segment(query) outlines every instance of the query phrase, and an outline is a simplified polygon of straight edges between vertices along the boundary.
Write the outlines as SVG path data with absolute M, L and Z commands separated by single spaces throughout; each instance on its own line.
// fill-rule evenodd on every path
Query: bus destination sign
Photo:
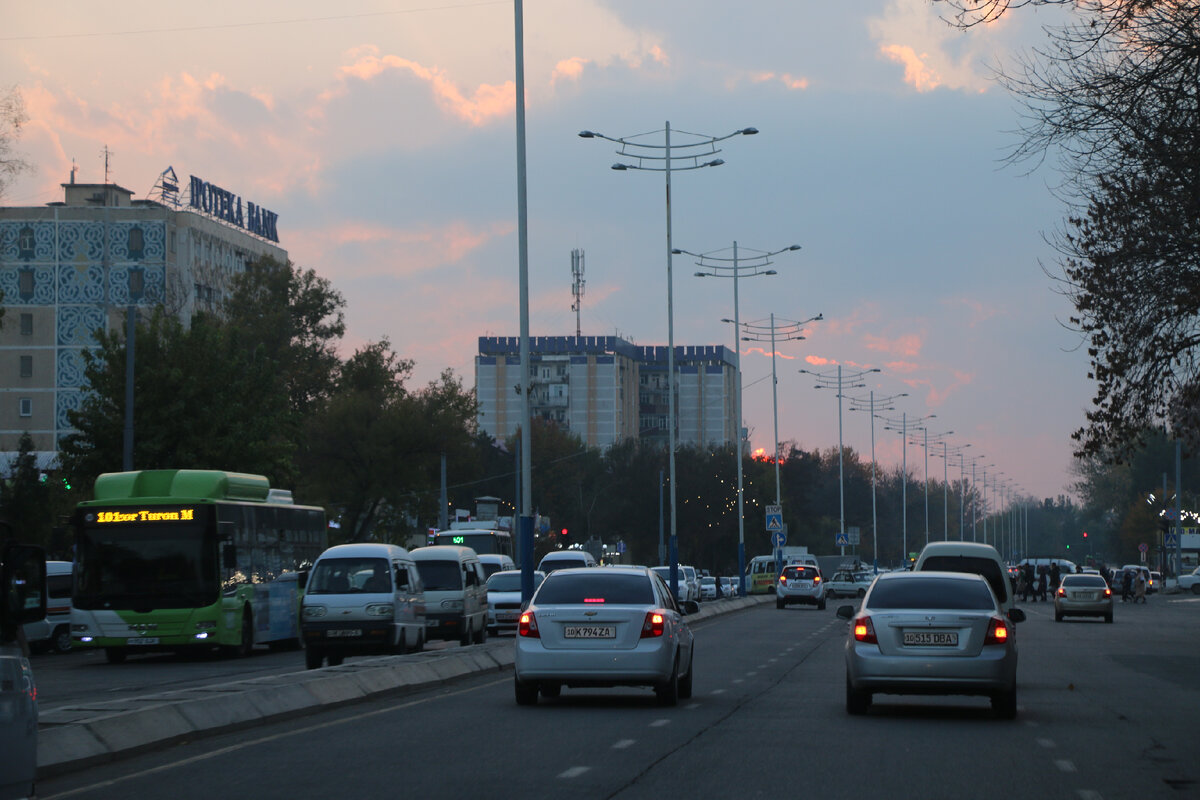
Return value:
M 174 510 L 152 509 L 142 509 L 127 511 L 104 511 L 96 513 L 96 523 L 101 524 L 151 522 L 185 522 L 194 520 L 194 508 L 182 508 Z

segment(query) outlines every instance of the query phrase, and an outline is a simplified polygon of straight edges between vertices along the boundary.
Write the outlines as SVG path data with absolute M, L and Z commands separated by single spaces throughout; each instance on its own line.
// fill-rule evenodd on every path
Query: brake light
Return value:
M 518 626 L 518 635 L 523 637 L 536 638 L 541 638 L 534 613 L 527 611 L 521 614 Z
M 780 584 L 786 586 L 787 584 L 787 576 L 783 574 L 781 574 L 779 578 L 779 580 Z
M 864 616 L 857 619 L 854 624 L 854 636 L 856 641 L 871 644 L 878 644 L 873 625 L 869 616 Z
M 665 617 L 661 612 L 651 611 L 646 614 L 640 638 L 651 638 L 663 636 L 664 631 Z
M 1107 597 L 1105 598 L 1111 597 L 1112 593 L 1111 589 L 1107 587 L 1104 590 L 1104 597 Z
M 1065 591 L 1065 587 L 1060 587 L 1057 592 L 1058 597 L 1065 597 L 1066 593 Z
M 991 619 L 984 644 L 1003 644 L 1007 642 L 1009 635 L 1009 630 L 1006 622 L 1002 618 L 995 617 Z
M 820 582 L 822 578 L 818 575 L 813 578 L 813 581 L 814 585 Z

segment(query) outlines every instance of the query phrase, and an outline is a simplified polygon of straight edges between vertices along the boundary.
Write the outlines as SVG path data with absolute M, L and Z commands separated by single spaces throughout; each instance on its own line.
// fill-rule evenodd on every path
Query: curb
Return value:
M 511 640 L 444 651 L 356 659 L 352 663 L 152 695 L 59 708 L 40 717 L 38 739 L 38 778 L 47 778 L 185 740 L 222 733 L 346 705 L 393 693 L 416 691 L 483 673 L 512 670 L 515 654 Z M 707 602 L 687 622 L 694 623 L 768 602 L 770 594 Z

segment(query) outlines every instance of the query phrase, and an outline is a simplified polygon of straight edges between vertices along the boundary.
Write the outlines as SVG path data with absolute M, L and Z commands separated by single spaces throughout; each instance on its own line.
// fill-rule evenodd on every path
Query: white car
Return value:
M 701 600 L 700 578 L 700 574 L 694 567 L 685 565 L 680 567 L 682 571 L 686 576 L 689 589 L 689 594 L 688 599 L 695 601 Z
M 682 567 L 677 567 L 677 575 L 676 598 L 678 602 L 683 602 L 691 599 L 691 591 Z M 667 566 L 657 566 L 650 569 L 658 575 L 670 589 L 670 568 Z
M 701 578 L 701 600 L 716 600 L 718 596 L 717 578 L 706 576 Z
M 487 589 L 488 611 L 487 627 L 489 634 L 497 634 L 502 631 L 516 631 L 522 607 L 522 570 L 503 570 L 492 574 L 487 580 Z M 533 571 L 533 587 L 536 592 L 545 576 L 541 571 Z
M 835 572 L 826 584 L 825 589 L 827 597 L 831 598 L 840 597 L 863 597 L 876 576 L 871 571 L 860 571 L 840 570 Z
M 1179 590 L 1185 592 L 1189 591 L 1200 596 L 1200 567 L 1197 567 L 1192 573 L 1183 575 L 1178 578 L 1178 586 Z

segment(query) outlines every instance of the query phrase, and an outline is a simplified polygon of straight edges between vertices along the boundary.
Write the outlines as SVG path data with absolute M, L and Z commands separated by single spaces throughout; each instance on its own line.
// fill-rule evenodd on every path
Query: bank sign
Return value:
M 190 179 L 190 207 L 241 228 L 275 243 L 279 242 L 277 227 L 278 215 L 251 202 L 246 202 L 244 209 L 242 198 L 225 189 L 192 175 Z

